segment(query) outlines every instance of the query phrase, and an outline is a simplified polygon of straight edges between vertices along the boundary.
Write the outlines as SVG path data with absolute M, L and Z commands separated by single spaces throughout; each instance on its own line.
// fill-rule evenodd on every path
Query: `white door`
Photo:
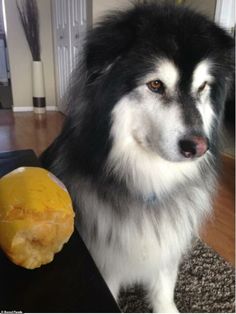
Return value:
M 78 59 L 80 55 L 80 51 L 82 47 L 81 42 L 82 44 L 84 36 L 86 33 L 87 29 L 91 24 L 92 17 L 91 13 L 92 13 L 91 6 L 89 6 L 89 1 L 83 0 L 72 0 L 70 1 L 71 19 L 71 33 L 70 37 L 71 41 L 71 64 L 72 70 L 76 67 Z
M 54 48 L 56 76 L 57 105 L 60 111 L 65 111 L 63 98 L 67 90 L 68 84 L 71 74 L 79 59 L 82 40 L 87 29 L 91 25 L 92 19 L 92 5 L 90 0 L 52 0 L 53 29 L 54 37 Z

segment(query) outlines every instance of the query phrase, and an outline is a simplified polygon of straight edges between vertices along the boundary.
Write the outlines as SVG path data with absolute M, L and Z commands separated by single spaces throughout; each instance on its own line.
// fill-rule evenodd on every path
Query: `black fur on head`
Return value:
M 101 174 L 112 143 L 109 136 L 111 124 L 110 114 L 117 101 L 135 88 L 139 79 L 152 70 L 157 58 L 164 56 L 173 60 L 182 71 L 182 88 L 189 84 L 190 76 L 195 65 L 205 58 L 211 59 L 214 65 L 213 69 L 216 82 L 212 89 L 212 96 L 216 114 L 221 117 L 230 75 L 232 71 L 231 56 L 233 49 L 233 40 L 221 29 L 204 17 L 183 7 L 161 6 L 154 4 L 145 5 L 137 5 L 125 12 L 116 12 L 109 15 L 88 33 L 84 46 L 83 58 L 72 78 L 72 85 L 68 92 L 68 114 L 62 132 L 41 158 L 43 164 L 62 178 L 67 174 L 69 177 L 78 172 L 85 176 L 91 176 L 95 179 Z M 216 134 L 218 133 L 216 125 Z

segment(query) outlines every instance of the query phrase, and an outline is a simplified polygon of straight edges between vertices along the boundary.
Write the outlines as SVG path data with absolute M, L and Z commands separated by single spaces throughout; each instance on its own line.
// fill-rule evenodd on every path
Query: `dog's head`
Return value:
M 164 7 L 153 5 L 142 5 L 131 9 L 126 12 L 119 12 L 109 16 L 89 33 L 85 46 L 85 52 L 82 70 L 86 74 L 81 76 L 80 83 L 83 89 L 83 99 L 85 99 L 86 107 L 83 112 L 85 121 L 80 130 L 81 142 L 88 155 L 96 155 L 97 166 L 109 154 L 111 147 L 116 147 L 116 153 L 127 150 L 138 149 L 172 162 L 200 159 L 209 149 L 214 150 L 216 146 L 219 124 L 222 119 L 224 103 L 232 70 L 231 66 L 233 42 L 232 38 L 212 22 L 198 14 L 184 8 L 174 7 Z
M 122 97 L 113 110 L 112 115 L 113 120 L 112 133 L 114 139 L 119 140 L 121 145 L 125 145 L 133 141 L 144 150 L 154 152 L 164 159 L 172 161 L 183 161 L 200 157 L 205 154 L 209 147 L 212 135 L 214 120 L 219 118 L 215 112 L 211 98 L 211 89 L 214 83 L 214 78 L 211 72 L 211 61 L 207 59 L 200 60 L 193 68 L 187 78 L 175 60 L 163 56 L 149 61 L 154 63 L 152 70 L 137 80 L 137 86 L 130 92 Z

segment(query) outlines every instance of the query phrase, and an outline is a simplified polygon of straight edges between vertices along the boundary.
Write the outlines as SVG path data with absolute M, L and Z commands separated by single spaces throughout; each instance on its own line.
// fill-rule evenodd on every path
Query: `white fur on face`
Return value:
M 193 95 L 197 95 L 198 97 L 198 101 L 196 104 L 201 116 L 203 123 L 205 133 L 209 138 L 210 134 L 211 128 L 214 117 L 214 113 L 210 100 L 210 85 L 213 81 L 213 78 L 211 74 L 210 75 L 211 64 L 209 60 L 204 60 L 199 63 L 195 68 L 193 73 L 193 77 L 192 88 L 191 90 Z M 205 83 L 203 82 L 207 82 L 206 86 L 203 91 L 198 94 L 198 90 L 201 85 Z
M 135 138 L 143 147 L 153 151 L 165 159 L 179 161 L 183 158 L 179 154 L 178 141 L 181 136 L 185 134 L 185 127 L 182 120 L 180 107 L 173 100 L 166 105 L 163 95 L 152 92 L 146 85 L 146 83 L 154 80 L 158 80 L 162 81 L 165 87 L 165 92 L 168 97 L 172 97 L 172 100 L 176 96 L 177 86 L 179 79 L 179 71 L 174 62 L 168 59 L 160 59 L 153 72 L 145 76 L 135 92 L 138 94 L 137 100 L 134 106 L 136 118 L 132 123 L 133 126 L 132 133 Z
M 197 91 L 200 86 L 205 82 L 211 83 L 213 82 L 213 78 L 211 74 L 210 73 L 211 64 L 209 60 L 204 60 L 199 63 L 198 63 L 193 72 L 192 91 L 193 93 Z
M 177 182 L 182 182 L 187 178 L 197 176 L 198 170 L 197 161 L 193 163 L 188 161 L 176 162 L 171 162 L 164 159 L 154 152 L 147 148 L 142 143 L 137 141 L 133 135 L 139 128 L 141 134 L 139 137 L 143 136 L 145 142 L 145 132 L 148 133 L 152 123 L 149 120 L 149 111 L 142 108 L 145 104 L 141 105 L 134 98 L 132 102 L 128 97 L 124 97 L 116 106 L 112 112 L 113 122 L 111 133 L 113 144 L 108 161 L 108 168 L 111 168 L 118 176 L 126 178 L 131 181 L 127 183 L 133 185 L 142 193 L 148 195 L 153 192 L 157 194 L 168 191 L 175 186 Z M 175 112 L 173 110 L 173 121 L 169 124 L 165 120 L 167 117 L 160 116 L 160 121 L 170 128 L 173 127 Z M 150 101 L 150 106 L 149 110 L 154 105 Z M 173 138 L 175 135 L 175 128 L 173 128 Z M 179 129 L 176 130 L 178 135 Z M 147 107 L 149 103 L 146 103 Z

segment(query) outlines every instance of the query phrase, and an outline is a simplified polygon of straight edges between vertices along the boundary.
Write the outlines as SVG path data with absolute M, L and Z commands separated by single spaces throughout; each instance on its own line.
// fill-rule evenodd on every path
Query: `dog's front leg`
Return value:
M 158 273 L 156 277 L 150 284 L 150 300 L 152 304 L 154 313 L 174 313 L 178 312 L 178 311 L 174 302 L 174 290 L 177 277 L 178 268 L 178 264 L 174 264 L 169 267 L 164 267 L 158 270 Z

